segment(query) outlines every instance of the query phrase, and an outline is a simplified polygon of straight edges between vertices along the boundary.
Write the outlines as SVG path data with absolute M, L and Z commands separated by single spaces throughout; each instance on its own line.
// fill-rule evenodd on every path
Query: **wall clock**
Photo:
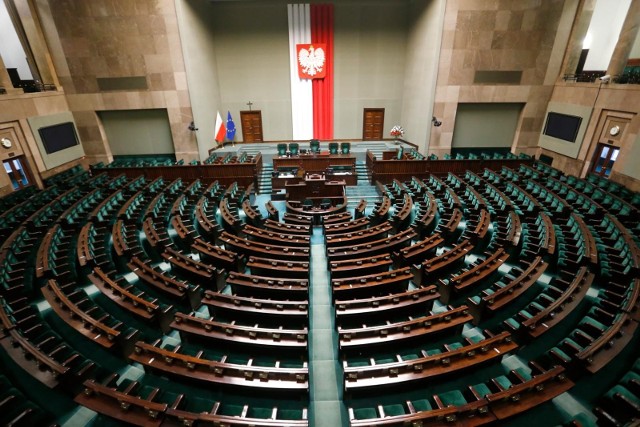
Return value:
M 12 142 L 10 139 L 6 138 L 3 138 L 2 137 L 1 142 L 2 147 L 7 148 L 11 148 L 12 144 Z
M 620 132 L 620 127 L 616 125 L 612 127 L 611 127 L 609 131 L 609 132 L 611 136 L 615 136 L 619 134 Z

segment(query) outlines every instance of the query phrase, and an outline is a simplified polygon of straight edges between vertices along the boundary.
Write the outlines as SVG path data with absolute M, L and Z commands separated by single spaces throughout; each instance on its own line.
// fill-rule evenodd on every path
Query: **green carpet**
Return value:
M 322 227 L 315 227 L 312 238 L 311 255 L 311 267 L 309 305 L 310 314 L 309 337 L 310 335 L 309 352 L 310 380 L 310 397 L 309 420 L 311 426 L 320 427 L 333 427 L 349 425 L 346 409 L 342 400 L 342 390 L 343 372 L 337 353 L 338 349 L 337 336 L 335 325 L 335 313 L 332 302 L 329 273 L 327 267 L 326 250 L 322 237 Z

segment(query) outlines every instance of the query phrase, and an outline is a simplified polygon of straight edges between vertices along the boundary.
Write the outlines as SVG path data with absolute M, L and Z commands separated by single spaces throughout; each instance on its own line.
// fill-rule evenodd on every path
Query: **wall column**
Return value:
M 607 70 L 606 74 L 613 75 L 621 75 L 627 63 L 629 55 L 638 35 L 640 27 L 640 0 L 632 0 L 624 22 Z
M 21 89 L 14 88 L 3 61 L 0 55 L 0 87 L 4 88 L 7 94 L 12 94 L 23 93 L 23 90 Z

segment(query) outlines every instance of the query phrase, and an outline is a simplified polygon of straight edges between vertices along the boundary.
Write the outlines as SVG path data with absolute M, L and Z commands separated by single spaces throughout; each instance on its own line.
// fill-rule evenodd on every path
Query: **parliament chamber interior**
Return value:
M 525 1 L 475 0 L 326 0 L 297 5 L 277 0 L 6 0 L 0 6 L 0 214 L 0 424 L 10 426 L 328 426 L 632 426 L 640 423 L 640 167 L 640 0 L 571 0 Z

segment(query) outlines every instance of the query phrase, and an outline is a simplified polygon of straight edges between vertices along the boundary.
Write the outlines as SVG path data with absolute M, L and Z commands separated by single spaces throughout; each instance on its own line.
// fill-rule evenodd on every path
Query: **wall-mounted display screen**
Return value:
M 42 142 L 47 154 L 51 154 L 74 146 L 78 145 L 79 141 L 77 135 L 74 124 L 71 122 L 66 122 L 44 127 L 38 129 Z
M 552 112 L 548 112 L 546 122 L 544 127 L 543 134 L 555 138 L 561 139 L 570 142 L 575 142 L 582 121 L 582 117 Z

